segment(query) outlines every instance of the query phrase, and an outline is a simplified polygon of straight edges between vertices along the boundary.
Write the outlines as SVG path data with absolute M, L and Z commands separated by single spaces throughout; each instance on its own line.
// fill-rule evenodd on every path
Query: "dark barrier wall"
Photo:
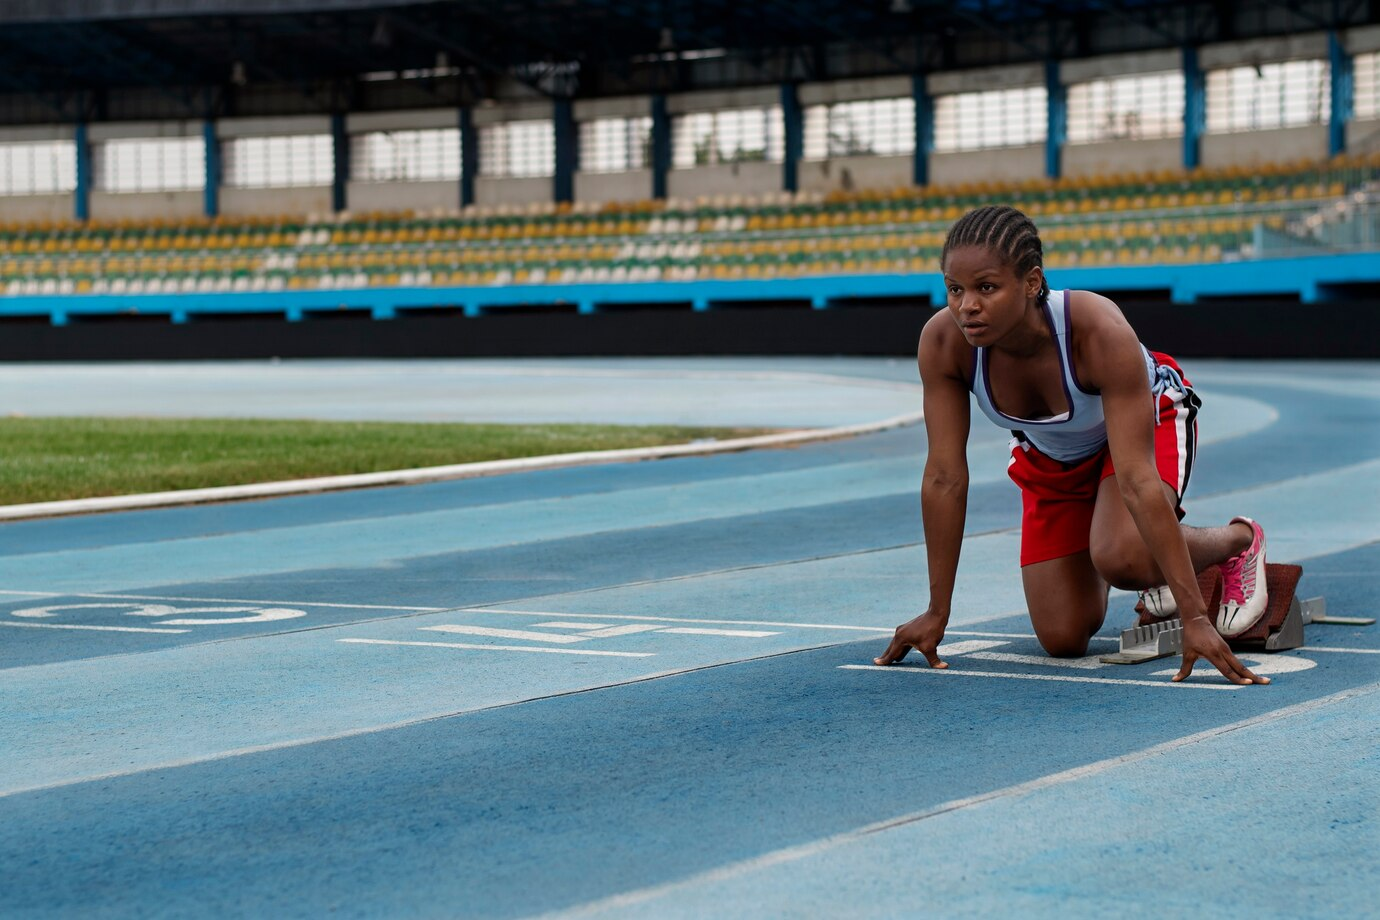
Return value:
M 44 322 L 0 322 L 0 361 L 99 360 L 169 360 L 340 357 L 486 357 L 742 355 L 913 355 L 920 329 L 932 312 L 927 306 L 842 306 L 821 311 L 795 306 L 757 306 L 696 312 L 686 309 L 625 310 L 609 314 L 503 313 L 467 318 L 458 314 L 423 314 L 378 321 L 361 314 L 310 318 L 296 323 L 272 317 L 198 321 L 175 325 L 160 319 L 110 318 L 54 327 Z M 1185 357 L 1380 358 L 1380 303 L 1220 302 L 1188 305 L 1128 302 L 1122 307 L 1144 343 L 1153 349 Z

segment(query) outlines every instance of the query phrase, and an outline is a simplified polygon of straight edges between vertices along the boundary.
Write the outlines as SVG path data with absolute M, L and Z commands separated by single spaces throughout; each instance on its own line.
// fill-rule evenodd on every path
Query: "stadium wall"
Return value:
M 782 164 L 771 162 L 742 162 L 684 169 L 675 169 L 668 172 L 667 187 L 669 197 L 693 200 L 698 197 L 728 194 L 756 196 L 780 192 L 782 185 Z
M 1046 168 L 1044 144 L 1030 146 L 958 151 L 932 155 L 929 165 L 930 180 L 933 184 L 942 185 L 989 181 L 1019 181 L 1044 177 Z
M 799 185 L 802 190 L 826 192 L 838 190 L 847 191 L 857 189 L 906 187 L 913 184 L 914 157 L 910 156 L 857 156 L 853 157 L 840 157 L 819 161 L 802 161 L 799 165 Z
M 0 197 L 0 219 L 5 221 L 26 222 L 63 221 L 72 219 L 74 214 L 74 197 L 69 192 L 59 194 L 14 196 Z
M 549 177 L 499 178 L 481 176 L 475 176 L 475 203 L 481 205 L 550 203 L 553 199 L 553 179 Z
M 447 180 L 442 181 L 384 182 L 351 181 L 347 185 L 347 206 L 350 210 L 362 212 L 412 210 L 419 212 L 431 211 L 438 208 L 455 209 L 460 207 L 460 182 Z M 326 189 L 326 210 L 330 209 L 330 189 Z
M 1328 125 L 1310 125 L 1302 127 L 1224 134 L 1204 134 L 1201 139 L 1202 165 L 1207 168 L 1218 168 L 1236 165 L 1247 166 L 1269 163 L 1327 159 L 1329 152 Z
M 266 216 L 300 214 L 329 214 L 332 210 L 332 191 L 330 186 L 312 187 L 266 188 L 244 188 L 222 187 L 219 193 L 219 209 L 221 214 L 230 217 Z
M 194 219 L 204 215 L 204 194 L 202 190 L 166 192 L 126 192 L 120 193 L 97 190 L 91 190 L 89 202 L 91 219 L 101 221 L 168 219 Z M 73 211 L 72 197 L 67 197 L 68 205 L 63 219 L 71 219 Z
M 653 198 L 653 171 L 649 168 L 620 173 L 596 173 L 576 172 L 574 179 L 574 198 L 579 201 L 604 202 L 623 202 L 645 200 Z
M 1348 123 L 1347 127 L 1346 148 L 1349 153 L 1361 154 L 1380 149 L 1380 120 L 1359 120 Z
M 1062 150 L 1063 176 L 1074 178 L 1133 172 L 1152 172 L 1181 169 L 1183 156 L 1183 141 L 1181 137 L 1160 139 L 1067 145 Z

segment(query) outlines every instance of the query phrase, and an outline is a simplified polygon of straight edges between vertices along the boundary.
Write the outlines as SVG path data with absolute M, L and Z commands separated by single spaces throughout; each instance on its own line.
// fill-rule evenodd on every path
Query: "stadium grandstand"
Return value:
M 1179 354 L 1238 354 L 1222 330 L 1248 316 L 1260 332 L 1247 345 L 1255 355 L 1375 355 L 1380 334 L 1380 10 L 1371 2 L 879 0 L 846 4 L 689 2 L 359 2 L 355 0 L 8 0 L 0 5 L 0 350 L 5 359 L 402 355 L 910 352 L 923 317 L 945 301 L 937 263 L 946 227 L 970 206 L 1008 202 L 1034 215 L 1045 237 L 1052 283 L 1111 293 L 1152 341 Z M 1327 305 L 1327 326 L 1303 321 L 1319 303 Z

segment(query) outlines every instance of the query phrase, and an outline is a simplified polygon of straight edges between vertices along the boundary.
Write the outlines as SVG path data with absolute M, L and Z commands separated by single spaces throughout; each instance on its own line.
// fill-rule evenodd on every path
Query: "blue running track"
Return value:
M 220 505 L 33 521 L 0 525 L 0 917 L 522 917 L 1111 916 L 1375 916 L 1380 873 L 1380 627 L 1309 626 L 1304 649 L 1248 659 L 1273 685 L 1237 688 L 1202 666 L 1186 684 L 1171 685 L 1172 659 L 1131 667 L 1044 658 L 1029 631 L 1016 563 L 1019 500 L 1005 476 L 1005 434 L 976 419 L 970 457 L 973 485 L 946 671 L 869 666 L 896 624 L 916 614 L 928 595 L 918 493 L 925 446 L 922 426 L 802 447 Z M 1206 399 L 1188 522 L 1209 525 L 1246 513 L 1265 524 L 1272 560 L 1303 564 L 1302 596 L 1326 595 L 1330 614 L 1373 617 L 1380 606 L 1380 364 L 1191 362 L 1187 371 Z M 911 367 L 859 360 L 822 369 L 853 378 L 851 399 L 827 401 L 820 423 L 889 415 Z M 679 386 L 639 387 L 639 412 L 653 417 L 652 394 L 715 385 L 714 374 L 772 362 L 642 362 L 646 374 L 703 373 Z M 1098 652 L 1132 619 L 1132 597 L 1117 592 Z M 806 416 L 780 391 L 771 410 L 794 425 Z M 882 411 L 869 410 L 867 380 L 887 385 Z

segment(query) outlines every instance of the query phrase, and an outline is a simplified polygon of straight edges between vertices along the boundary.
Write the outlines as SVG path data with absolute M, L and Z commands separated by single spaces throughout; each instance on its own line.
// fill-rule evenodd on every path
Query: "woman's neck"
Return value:
M 1029 358 L 1054 345 L 1053 331 L 1046 319 L 1044 308 L 1037 299 L 1028 303 L 1027 308 L 1018 324 L 1000 340 L 991 347 L 1015 358 Z

